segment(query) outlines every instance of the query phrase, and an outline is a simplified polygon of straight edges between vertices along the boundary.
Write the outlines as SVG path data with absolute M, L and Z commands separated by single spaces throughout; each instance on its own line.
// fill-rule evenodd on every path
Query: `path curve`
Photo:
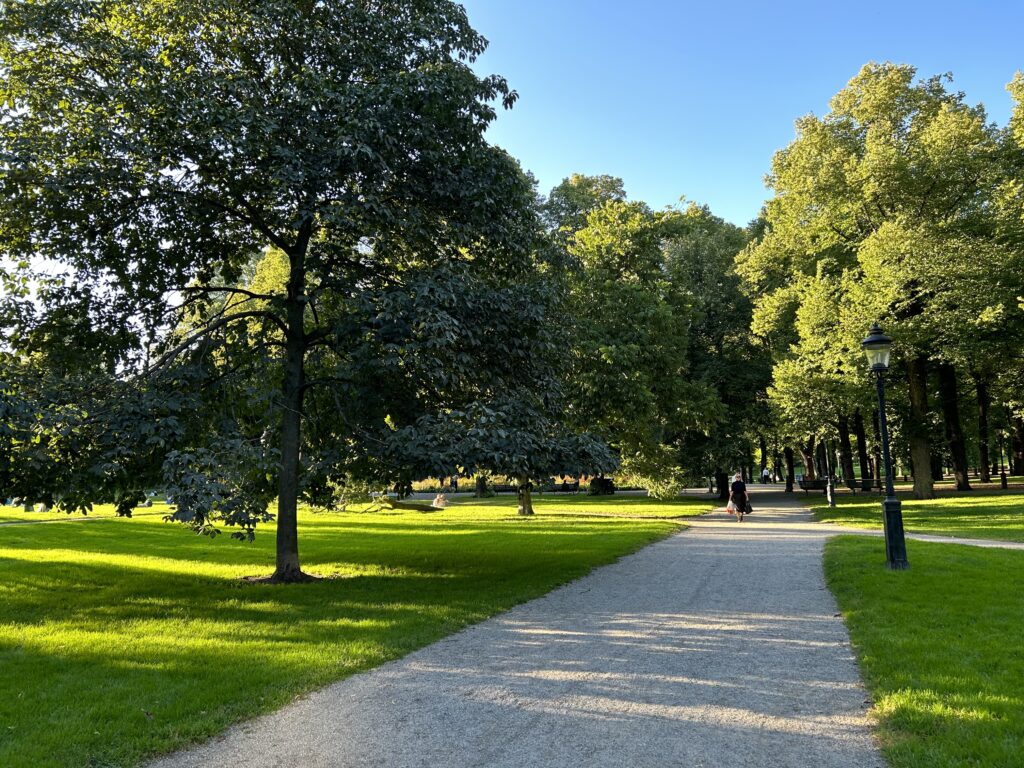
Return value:
M 151 768 L 416 767 L 629 766 L 881 768 L 884 764 L 876 749 L 867 716 L 867 694 L 861 685 L 845 628 L 822 576 L 822 548 L 829 534 L 790 498 L 765 495 L 748 521 L 736 524 L 722 512 L 702 518 L 688 531 L 671 536 L 575 582 L 398 660 L 329 686 L 269 715 L 232 728 L 204 745 L 151 762 Z

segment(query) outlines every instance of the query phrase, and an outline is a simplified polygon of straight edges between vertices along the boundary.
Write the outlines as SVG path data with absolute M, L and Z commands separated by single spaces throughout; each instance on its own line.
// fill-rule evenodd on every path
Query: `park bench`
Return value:
M 869 478 L 861 478 L 863 479 L 848 482 L 847 485 L 855 494 L 858 490 L 864 492 L 871 492 L 874 488 L 874 480 Z
M 611 478 L 596 477 L 591 480 L 589 490 L 589 495 L 613 495 L 616 491 L 616 486 Z
M 573 493 L 577 493 L 579 490 L 579 482 L 577 481 L 570 483 L 566 481 L 562 481 L 560 484 L 555 482 L 545 485 L 542 490 L 546 493 L 554 492 Z
M 808 479 L 803 478 L 798 481 L 799 487 L 806 492 L 813 490 L 820 491 L 825 491 L 827 488 L 827 480 L 822 478 Z

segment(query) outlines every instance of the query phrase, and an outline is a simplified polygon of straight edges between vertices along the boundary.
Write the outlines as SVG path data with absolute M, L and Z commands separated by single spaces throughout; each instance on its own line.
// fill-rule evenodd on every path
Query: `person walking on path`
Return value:
M 766 464 L 766 466 L 762 469 L 762 478 L 761 480 L 762 484 L 768 484 L 770 477 L 771 473 Z
M 746 511 L 748 498 L 747 489 L 740 472 L 736 472 L 730 490 L 730 503 L 732 504 L 738 522 L 742 522 Z

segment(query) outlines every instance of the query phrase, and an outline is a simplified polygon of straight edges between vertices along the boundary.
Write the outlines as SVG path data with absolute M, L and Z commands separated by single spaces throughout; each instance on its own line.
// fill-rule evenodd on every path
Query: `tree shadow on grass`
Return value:
M 548 526 L 551 537 L 539 547 L 533 526 L 447 524 L 416 533 L 420 521 L 393 525 L 344 523 L 309 526 L 300 542 L 306 567 L 349 573 L 352 577 L 299 585 L 251 585 L 238 577 L 273 565 L 272 537 L 256 546 L 198 540 L 180 528 L 152 524 L 133 530 L 117 524 L 99 523 L 86 529 L 55 531 L 46 525 L 0 538 L 0 669 L 11 695 L 0 698 L 0 766 L 130 764 L 141 756 L 213 734 L 237 719 L 279 706 L 300 692 L 404 654 L 504 608 L 537 595 L 647 541 L 665 528 L 652 527 L 649 534 L 614 532 L 607 526 L 573 526 L 571 535 L 554 536 L 560 526 Z

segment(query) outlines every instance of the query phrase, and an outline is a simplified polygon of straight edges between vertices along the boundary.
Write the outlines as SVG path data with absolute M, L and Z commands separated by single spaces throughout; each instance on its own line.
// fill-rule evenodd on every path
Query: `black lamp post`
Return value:
M 886 476 L 886 497 L 882 504 L 883 512 L 887 565 L 890 569 L 901 570 L 909 567 L 907 557 L 900 501 L 896 498 L 893 482 L 893 475 L 885 406 L 884 375 L 888 369 L 892 339 L 884 334 L 876 322 L 871 328 L 869 335 L 861 344 L 866 354 L 871 370 L 876 376 L 879 405 L 879 416 L 884 465 Z

